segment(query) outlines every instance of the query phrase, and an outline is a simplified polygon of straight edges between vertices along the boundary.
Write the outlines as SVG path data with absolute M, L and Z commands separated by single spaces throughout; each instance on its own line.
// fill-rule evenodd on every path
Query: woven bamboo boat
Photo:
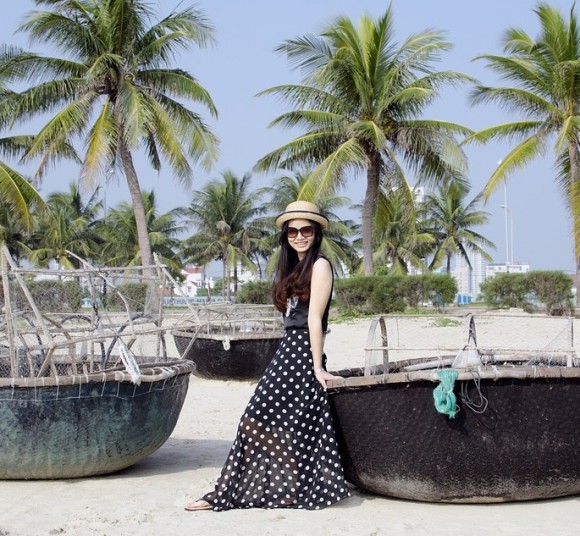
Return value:
M 262 374 L 274 355 L 282 339 L 283 327 L 280 315 L 272 307 L 223 304 L 198 309 L 194 317 L 180 323 L 172 332 L 176 346 L 182 358 L 190 360 L 195 364 L 194 375 L 207 379 L 248 381 L 257 380 Z
M 187 361 L 140 364 L 139 385 L 125 370 L 110 370 L 106 372 L 55 378 L 30 378 L 16 379 L 0 378 L 0 479 L 53 479 L 83 477 L 113 472 L 129 467 L 154 452 L 165 443 L 175 426 L 187 393 L 192 364 Z
M 145 275 L 114 268 L 55 271 L 18 269 L 3 249 L 2 297 L 5 313 L 0 324 L 0 479 L 53 479 L 83 477 L 108 473 L 129 467 L 155 451 L 168 439 L 175 426 L 186 396 L 193 363 L 167 356 L 161 306 L 154 293 L 164 272 L 161 266 L 149 267 Z M 91 307 L 90 311 L 80 309 L 83 293 L 88 293 Z M 127 282 L 132 290 L 131 299 L 120 291 Z
M 580 363 L 571 344 L 565 349 L 545 351 L 522 351 L 482 348 L 473 344 L 465 346 L 480 362 L 462 367 L 457 366 L 458 355 L 391 360 L 394 347 L 382 321 L 382 346 L 373 348 L 385 352 L 385 361 L 381 364 L 338 371 L 345 379 L 330 384 L 329 394 L 347 479 L 363 489 L 383 495 L 430 502 L 485 503 L 552 498 L 580 493 Z M 434 391 L 441 381 L 441 371 L 451 371 L 458 373 L 453 389 L 456 417 L 440 413 L 434 407 Z M 475 343 L 473 317 L 470 322 L 470 342 Z

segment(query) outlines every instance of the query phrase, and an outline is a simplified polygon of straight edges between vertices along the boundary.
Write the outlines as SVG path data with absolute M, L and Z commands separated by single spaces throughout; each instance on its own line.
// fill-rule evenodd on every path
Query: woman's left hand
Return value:
M 315 376 L 317 380 L 322 386 L 326 391 L 326 382 L 330 380 L 342 379 L 342 377 L 340 376 L 334 375 L 324 370 L 315 373 Z

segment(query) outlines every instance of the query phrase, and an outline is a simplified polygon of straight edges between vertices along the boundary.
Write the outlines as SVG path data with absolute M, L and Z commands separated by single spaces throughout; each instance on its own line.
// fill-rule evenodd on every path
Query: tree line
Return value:
M 477 207 L 513 172 L 552 147 L 557 181 L 574 222 L 577 265 L 580 271 L 580 158 L 578 152 L 580 39 L 573 5 L 567 17 L 545 2 L 534 8 L 541 28 L 536 39 L 517 27 L 504 32 L 504 54 L 477 57 L 507 82 L 503 87 L 486 87 L 465 73 L 435 69 L 452 45 L 439 30 L 419 31 L 400 41 L 395 38 L 395 16 L 391 5 L 377 19 L 363 14 L 357 22 L 339 15 L 318 34 L 286 39 L 277 49 L 303 76 L 301 83 L 267 88 L 260 95 L 282 98 L 289 110 L 272 120 L 272 125 L 299 131 L 297 136 L 260 159 L 252 172 L 273 174 L 271 197 L 265 205 L 249 189 L 249 176 L 227 171 L 202 189 L 193 192 L 190 205 L 160 216 L 155 211 L 153 192 L 141 192 L 133 155 L 143 151 L 153 170 L 167 165 L 176 180 L 190 187 L 195 165 L 211 167 L 218 161 L 218 139 L 192 105 L 217 118 L 217 110 L 208 91 L 189 73 L 175 66 L 180 52 L 194 46 L 204 47 L 214 41 L 214 29 L 201 8 L 181 6 L 159 20 L 148 2 L 140 0 L 34 0 L 39 9 L 28 14 L 19 29 L 34 43 L 59 52 L 53 57 L 4 44 L 0 53 L 0 128 L 7 133 L 37 117 L 50 117 L 37 133 L 0 138 L 1 155 L 24 162 L 39 161 L 37 173 L 28 179 L 2 161 L 0 165 L 0 184 L 4 242 L 21 244 L 21 255 L 35 262 L 62 258 L 62 235 L 67 233 L 64 210 L 61 192 L 43 201 L 34 187 L 49 165 L 66 158 L 79 163 L 79 182 L 104 181 L 112 171 L 125 177 L 131 201 L 97 218 L 100 200 L 79 198 L 79 208 L 97 213 L 73 221 L 79 226 L 70 241 L 108 262 L 150 264 L 153 251 L 161 250 L 164 259 L 175 264 L 220 259 L 226 268 L 243 264 L 261 269 L 260 261 L 276 251 L 267 216 L 281 209 L 282 185 L 294 190 L 294 197 L 314 201 L 330 214 L 345 201 L 339 194 L 352 180 L 365 180 L 366 188 L 359 224 L 336 219 L 326 246 L 343 267 L 370 275 L 378 268 L 405 272 L 412 266 L 429 269 L 444 265 L 449 271 L 452 257 L 478 251 L 485 257 L 492 244 L 475 231 L 489 216 Z M 476 132 L 464 125 L 428 118 L 429 105 L 449 86 L 468 86 L 471 103 L 497 105 L 512 111 L 517 119 Z M 464 144 L 485 142 L 506 138 L 512 147 L 481 192 L 469 198 L 470 184 Z M 172 243 L 184 222 L 191 222 L 196 232 L 178 243 Z M 412 181 L 429 189 L 426 203 L 415 203 Z

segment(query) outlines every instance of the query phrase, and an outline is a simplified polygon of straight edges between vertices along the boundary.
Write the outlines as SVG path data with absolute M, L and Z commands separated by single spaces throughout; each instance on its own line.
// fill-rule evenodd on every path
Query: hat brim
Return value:
M 302 210 L 297 210 L 293 211 L 286 211 L 280 214 L 277 218 L 275 223 L 278 228 L 282 228 L 283 224 L 288 221 L 296 219 L 304 219 L 317 222 L 321 225 L 322 229 L 327 229 L 329 220 L 326 217 L 319 213 L 310 211 Z

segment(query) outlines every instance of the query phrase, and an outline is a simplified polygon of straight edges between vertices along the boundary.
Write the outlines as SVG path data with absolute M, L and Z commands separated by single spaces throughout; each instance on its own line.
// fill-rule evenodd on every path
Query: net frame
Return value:
M 114 267 L 95 267 L 85 260 L 67 251 L 79 268 L 62 270 L 21 267 L 15 262 L 6 246 L 0 248 L 3 308 L 0 320 L 0 383 L 18 383 L 52 379 L 58 383 L 69 383 L 75 376 L 102 373 L 120 376 L 129 375 L 134 383 L 139 383 L 142 372 L 140 365 L 146 363 L 165 363 L 169 361 L 165 337 L 168 327 L 164 325 L 163 295 L 174 285 L 165 267 L 155 257 L 155 264 L 150 266 Z M 132 351 L 137 340 L 148 349 L 147 355 L 139 355 L 138 360 Z

